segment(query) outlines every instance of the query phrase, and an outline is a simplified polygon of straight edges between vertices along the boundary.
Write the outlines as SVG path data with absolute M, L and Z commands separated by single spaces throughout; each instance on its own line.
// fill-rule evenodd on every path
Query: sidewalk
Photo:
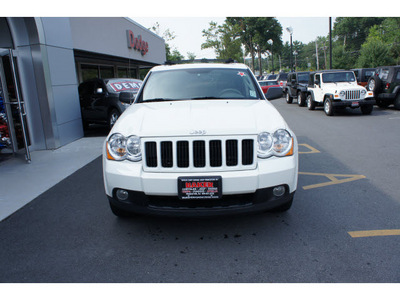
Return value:
M 15 157 L 5 161 L 0 164 L 0 172 L 1 176 L 0 183 L 0 222 L 47 190 L 101 155 L 102 148 L 105 136 L 99 137 L 87 137 L 80 139 L 58 149 L 54 150 L 35 151 L 31 153 L 31 162 L 29 165 L 23 157 Z

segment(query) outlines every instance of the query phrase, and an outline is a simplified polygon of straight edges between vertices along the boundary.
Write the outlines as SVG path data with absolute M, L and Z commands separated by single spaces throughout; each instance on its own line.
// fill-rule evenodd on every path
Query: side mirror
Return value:
M 122 102 L 132 104 L 134 102 L 136 95 L 135 93 L 129 92 L 121 92 L 119 95 L 119 100 Z
M 96 90 L 96 94 L 102 94 L 103 93 L 103 89 L 101 88 L 97 88 Z
M 265 92 L 265 98 L 266 96 L 267 100 L 272 100 L 280 98 L 283 96 L 283 91 L 281 87 L 270 87 L 267 92 L 266 94 Z

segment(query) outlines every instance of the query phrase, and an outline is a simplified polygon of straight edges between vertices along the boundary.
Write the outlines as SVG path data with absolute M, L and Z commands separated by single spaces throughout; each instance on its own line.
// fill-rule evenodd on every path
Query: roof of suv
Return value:
M 238 69 L 248 69 L 248 68 L 245 64 L 237 63 L 228 64 L 218 63 L 195 63 L 193 64 L 185 64 L 169 65 L 165 65 L 157 66 L 152 69 L 152 71 L 157 71 L 174 70 L 185 69 L 206 68 L 211 68 Z

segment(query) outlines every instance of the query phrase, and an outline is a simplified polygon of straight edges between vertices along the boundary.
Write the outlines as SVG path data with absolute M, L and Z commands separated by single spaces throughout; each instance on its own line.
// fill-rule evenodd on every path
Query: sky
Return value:
M 215 58 L 215 53 L 213 49 L 207 49 L 201 50 L 201 44 L 206 41 L 202 34 L 202 30 L 209 28 L 209 24 L 212 20 L 221 26 L 224 22 L 226 17 L 135 17 L 134 15 L 128 17 L 144 27 L 150 29 L 157 21 L 160 26 L 160 35 L 168 29 L 175 34 L 176 38 L 168 42 L 172 49 L 176 49 L 187 58 L 187 52 L 195 53 L 196 58 Z M 290 41 L 290 35 L 286 29 L 288 27 L 293 27 L 293 41 L 297 40 L 304 43 L 308 43 L 314 40 L 319 36 L 327 36 L 329 33 L 329 17 L 276 17 L 283 29 L 282 42 Z M 334 17 L 331 24 L 333 24 Z
M 168 43 L 187 58 L 187 52 L 194 53 L 197 58 L 215 58 L 214 49 L 201 50 L 201 45 L 205 40 L 202 36 L 202 30 L 209 28 L 209 22 L 214 21 L 221 25 L 228 16 L 276 17 L 281 24 L 283 29 L 282 39 L 284 43 L 290 39 L 290 35 L 285 29 L 290 26 L 293 28 L 293 39 L 306 43 L 314 40 L 319 36 L 325 36 L 329 34 L 329 16 L 333 19 L 332 24 L 336 16 L 372 16 L 393 14 L 384 5 L 378 6 L 368 4 L 375 4 L 375 0 L 363 0 L 362 7 L 357 1 L 339 0 L 332 2 L 313 0 L 289 0 L 279 1 L 257 0 L 202 0 L 198 1 L 178 0 L 152 0 L 146 1 L 124 0 L 113 1 L 95 0 L 71 0 L 65 1 L 43 0 L 17 0 L 13 2 L 5 2 L 2 6 L 1 15 L 10 17 L 27 16 L 52 17 L 127 17 L 147 28 L 152 27 L 158 21 L 161 35 L 167 29 L 175 33 L 176 38 Z M 394 16 L 399 16 L 396 12 Z

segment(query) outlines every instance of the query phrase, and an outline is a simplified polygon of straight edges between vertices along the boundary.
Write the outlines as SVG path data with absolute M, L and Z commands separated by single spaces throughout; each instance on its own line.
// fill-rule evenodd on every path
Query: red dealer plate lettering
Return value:
M 178 177 L 178 196 L 181 200 L 200 199 L 220 199 L 222 196 L 222 176 L 215 176 L 211 177 Z

